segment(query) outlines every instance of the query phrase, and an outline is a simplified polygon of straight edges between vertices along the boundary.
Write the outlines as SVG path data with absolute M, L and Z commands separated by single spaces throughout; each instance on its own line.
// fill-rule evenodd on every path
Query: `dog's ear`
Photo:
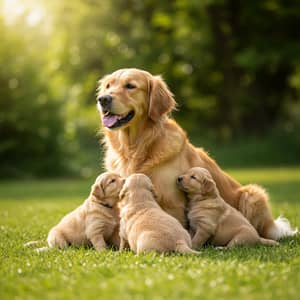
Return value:
M 213 179 L 205 177 L 202 182 L 202 194 L 206 194 L 212 192 L 214 190 L 215 186 L 215 181 L 214 183 Z
M 175 109 L 176 103 L 171 92 L 168 88 L 166 84 L 161 77 L 162 76 L 153 76 L 149 81 L 149 105 L 148 114 L 150 118 L 151 119 L 155 122 L 163 115 L 170 112 L 174 109 Z
M 104 196 L 104 192 L 103 188 L 100 183 L 95 183 L 92 187 L 92 195 L 94 195 L 97 199 L 101 199 L 104 198 L 105 194 Z
M 98 80 L 97 94 L 98 93 L 102 90 L 101 89 L 103 86 L 104 81 L 108 78 L 108 75 L 103 76 L 101 79 Z

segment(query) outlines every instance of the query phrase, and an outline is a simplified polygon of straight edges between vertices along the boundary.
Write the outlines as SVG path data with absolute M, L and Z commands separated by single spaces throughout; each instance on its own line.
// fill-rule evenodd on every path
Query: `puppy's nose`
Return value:
M 177 183 L 181 183 L 183 179 L 182 175 L 181 177 L 180 175 L 177 179 Z
M 99 97 L 98 100 L 103 109 L 108 110 L 110 110 L 112 102 L 112 96 L 108 95 L 103 95 Z

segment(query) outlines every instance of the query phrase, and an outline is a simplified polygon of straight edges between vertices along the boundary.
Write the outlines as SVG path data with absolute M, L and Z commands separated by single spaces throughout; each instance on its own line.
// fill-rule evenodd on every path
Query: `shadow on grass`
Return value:
M 227 261 L 231 263 L 248 262 L 290 263 L 295 258 L 299 256 L 298 250 L 300 245 L 300 235 L 294 237 L 281 240 L 279 247 L 269 247 L 261 245 L 251 246 L 253 247 L 243 246 L 221 250 L 209 245 L 198 249 L 201 253 L 198 255 L 185 255 L 176 253 L 162 254 L 153 252 L 146 254 L 137 255 L 128 250 L 120 252 L 117 250 L 111 248 L 99 253 L 92 248 L 86 247 L 69 247 L 63 250 L 51 249 L 44 253 L 40 253 L 41 256 L 49 256 L 50 253 L 54 253 L 59 256 L 68 256 L 72 257 L 75 255 L 92 256 L 100 260 L 105 260 L 110 259 L 114 261 L 119 260 L 123 262 L 128 258 L 131 263 L 138 262 L 139 264 L 143 263 L 147 265 L 156 264 L 162 257 L 165 261 L 176 259 L 185 258 L 186 263 L 193 263 L 193 261 L 203 260 L 213 262 L 211 263 L 225 262 Z M 32 255 L 33 249 L 28 249 L 24 252 L 30 251 Z
M 233 259 L 244 262 L 249 261 L 270 262 L 275 263 L 279 263 L 288 262 L 299 255 L 298 251 L 300 244 L 300 237 L 298 233 L 296 236 L 282 239 L 279 246 L 272 246 L 256 245 L 251 247 L 249 246 L 241 246 L 230 249 L 216 249 L 215 247 L 208 245 L 199 250 L 201 251 L 201 256 L 214 261 L 218 260 L 223 261 L 232 261 Z

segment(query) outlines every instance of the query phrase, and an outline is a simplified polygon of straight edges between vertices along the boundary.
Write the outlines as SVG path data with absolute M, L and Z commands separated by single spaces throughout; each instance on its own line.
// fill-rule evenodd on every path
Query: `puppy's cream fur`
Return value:
M 276 241 L 265 239 L 260 237 L 255 229 L 245 217 L 238 211 L 225 202 L 221 197 L 214 181 L 208 170 L 198 167 L 189 169 L 184 175 L 179 176 L 177 181 L 179 188 L 186 192 L 189 199 L 189 210 L 188 217 L 193 234 L 192 244 L 194 248 L 201 247 L 208 239 L 214 246 L 225 246 L 229 248 L 238 245 L 249 245 L 259 243 L 267 245 L 278 245 Z
M 50 230 L 47 240 L 49 247 L 55 247 L 62 248 L 71 245 L 88 245 L 92 244 L 94 248 L 99 251 L 104 249 L 108 244 L 119 247 L 119 210 L 117 206 L 117 203 L 119 199 L 119 193 L 125 181 L 117 174 L 107 172 L 100 175 L 96 180 L 91 189 L 91 193 L 84 203 L 73 211 L 65 216 L 58 224 Z
M 124 186 L 120 194 L 121 202 L 121 209 L 120 236 L 121 240 L 120 249 L 123 249 L 128 242 L 131 250 L 138 254 L 153 251 L 163 253 L 175 251 L 182 253 L 193 254 L 199 253 L 191 249 L 191 239 L 188 233 L 176 219 L 163 211 L 159 206 L 155 200 L 155 194 L 151 180 L 145 174 L 133 174 L 127 178 Z

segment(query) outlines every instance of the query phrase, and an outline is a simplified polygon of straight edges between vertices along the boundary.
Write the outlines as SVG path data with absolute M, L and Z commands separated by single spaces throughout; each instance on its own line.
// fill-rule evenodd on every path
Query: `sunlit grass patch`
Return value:
M 54 249 L 48 252 L 36 253 L 31 249 L 24 248 L 23 244 L 31 240 L 45 240 L 49 229 L 66 213 L 80 204 L 88 194 L 92 180 L 46 180 L 42 181 L 4 182 L 0 183 L 0 253 L 1 257 L 0 278 L 0 299 L 155 299 L 276 299 L 298 299 L 298 287 L 300 280 L 300 237 L 295 237 L 281 241 L 280 247 L 266 247 L 261 245 L 254 247 L 242 247 L 226 251 L 217 250 L 212 247 L 203 247 L 199 256 L 163 255 L 150 254 L 142 256 L 137 256 L 130 252 L 121 252 L 108 250 L 103 253 L 98 253 L 92 249 L 71 248 L 61 251 Z M 245 183 L 256 182 L 265 185 L 270 194 L 274 215 L 282 213 L 289 218 L 293 225 L 300 227 L 300 184 L 299 169 L 273 169 L 241 170 L 230 170 L 230 174 Z

